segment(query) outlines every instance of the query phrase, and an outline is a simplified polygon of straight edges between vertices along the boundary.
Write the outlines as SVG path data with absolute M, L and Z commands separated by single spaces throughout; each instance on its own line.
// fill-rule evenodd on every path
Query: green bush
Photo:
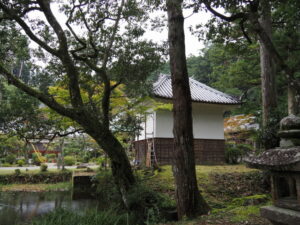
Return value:
M 76 161 L 76 159 L 72 156 L 65 156 L 64 159 L 64 164 L 67 166 L 71 166 L 75 165 Z
M 40 164 L 46 162 L 47 162 L 47 158 L 43 156 L 38 157 L 35 153 L 33 154 L 32 155 L 33 163 L 38 166 L 42 165 Z
M 15 169 L 15 175 L 20 175 L 21 174 L 21 170 L 19 169 Z
M 0 166 L 5 167 L 10 167 L 13 166 L 9 163 L 4 163 Z
M 14 164 L 16 160 L 16 156 L 12 154 L 10 154 L 5 157 L 5 162 L 10 164 Z
M 242 161 L 243 157 L 247 155 L 251 150 L 252 152 L 252 148 L 250 145 L 244 144 L 235 144 L 227 143 L 225 146 L 225 159 L 227 163 L 232 164 L 236 164 Z
M 121 213 L 116 210 L 112 209 L 104 211 L 100 211 L 94 210 L 88 211 L 82 214 L 75 211 L 68 210 L 60 208 L 52 212 L 37 218 L 30 223 L 32 225 L 89 225 L 93 224 L 102 225 L 120 225 L 133 224 L 130 219 L 130 216 L 126 213 Z
M 17 161 L 18 166 L 21 167 L 25 164 L 25 161 L 22 159 L 21 159 Z
M 173 201 L 166 195 L 161 194 L 153 190 L 147 186 L 143 184 L 139 183 L 128 193 L 128 204 L 131 214 L 132 220 L 135 222 L 131 224 L 155 224 L 159 222 L 163 222 L 165 217 L 165 213 L 170 210 L 174 210 L 176 208 L 175 201 Z M 101 203 L 108 205 L 114 204 L 115 205 L 121 204 L 122 200 L 121 196 L 114 183 L 114 180 L 110 171 L 100 171 L 95 178 L 97 180 L 93 182 L 97 184 L 97 198 L 101 199 Z
M 49 167 L 45 164 L 41 164 L 40 167 L 40 171 L 42 172 L 46 172 L 48 168 Z
M 47 159 L 47 161 L 51 161 L 57 158 L 56 154 L 52 153 L 53 154 L 46 154 L 45 156 Z
M 63 170 L 65 171 L 57 172 L 53 172 L 33 173 L 23 173 L 18 176 L 14 174 L 6 174 L 0 175 L 0 185 L 2 184 L 4 185 L 16 183 L 21 184 L 26 184 L 47 183 L 51 183 L 68 182 L 70 181 L 72 176 L 72 172 L 67 170 Z

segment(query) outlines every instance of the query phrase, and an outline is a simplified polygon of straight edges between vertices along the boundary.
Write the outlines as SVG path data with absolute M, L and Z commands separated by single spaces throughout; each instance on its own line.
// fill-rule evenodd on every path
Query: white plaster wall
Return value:
M 141 127 L 144 129 L 140 131 L 140 135 L 135 139 L 137 140 L 141 140 L 145 139 L 145 134 L 146 136 L 146 138 L 150 138 L 154 137 L 155 133 L 154 135 L 155 129 L 154 130 L 155 122 L 154 124 L 155 118 L 155 112 L 148 112 L 146 116 L 145 114 L 143 117 L 143 120 L 146 121 L 141 124 Z M 146 128 L 146 133 L 145 130 L 145 126 Z
M 193 128 L 194 138 L 211 139 L 224 139 L 223 113 L 225 109 L 223 105 L 218 105 L 198 103 L 193 103 Z M 172 111 L 160 110 L 156 112 L 155 137 L 168 138 L 173 138 L 173 134 L 172 132 L 173 126 Z

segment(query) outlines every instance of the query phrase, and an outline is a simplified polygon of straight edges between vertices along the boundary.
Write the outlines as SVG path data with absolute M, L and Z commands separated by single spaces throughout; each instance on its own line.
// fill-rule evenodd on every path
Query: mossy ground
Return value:
M 270 197 L 265 189 L 256 186 L 256 181 L 260 182 L 261 176 L 261 172 L 257 170 L 247 168 L 243 165 L 226 165 L 222 166 L 196 166 L 198 184 L 202 195 L 210 205 L 212 209 L 209 215 L 196 218 L 192 220 L 185 220 L 177 222 L 164 223 L 170 225 L 205 225 L 207 224 L 216 225 L 220 224 L 225 225 L 241 225 L 245 224 L 250 225 L 266 225 L 270 223 L 259 216 L 259 209 L 261 206 L 270 204 Z M 174 199 L 175 189 L 173 176 L 172 175 L 171 166 L 163 166 L 161 172 L 155 172 L 147 176 L 146 183 L 156 190 L 165 193 Z

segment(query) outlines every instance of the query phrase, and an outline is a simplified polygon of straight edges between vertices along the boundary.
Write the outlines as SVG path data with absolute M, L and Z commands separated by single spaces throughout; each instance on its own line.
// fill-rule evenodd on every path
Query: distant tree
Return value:
M 294 100 L 288 102 L 294 106 L 290 106 L 290 113 L 298 115 L 300 106 L 299 102 L 300 98 L 300 83 L 298 78 L 298 72 L 299 58 L 294 55 L 299 49 L 296 44 L 297 44 L 299 39 L 295 38 L 299 33 L 298 29 L 299 25 L 299 15 L 295 10 L 299 10 L 300 5 L 298 1 L 294 0 L 282 1 L 259 1 L 255 0 L 251 1 L 230 1 L 232 0 L 224 1 L 204 0 L 206 1 L 194 1 L 195 10 L 202 8 L 211 12 L 214 16 L 212 20 L 206 25 L 209 27 L 209 38 L 216 34 L 216 39 L 229 43 L 238 38 L 244 36 L 247 41 L 251 43 L 254 40 L 258 39 L 265 50 L 272 58 L 276 65 L 277 71 L 282 71 L 288 85 L 294 96 L 290 98 Z M 289 48 L 282 49 L 281 44 L 276 41 L 276 37 L 272 39 L 270 36 L 270 25 L 266 25 L 266 21 L 270 19 L 268 13 L 268 2 L 273 8 L 272 12 L 274 15 L 274 29 L 276 33 L 280 30 L 281 34 L 291 34 L 293 30 L 295 34 L 291 36 L 289 35 L 285 36 L 288 40 L 289 38 L 294 45 L 289 45 Z M 228 14 L 223 14 L 217 11 L 218 8 L 223 8 Z M 293 52 L 293 54 L 288 54 L 289 50 Z M 274 103 L 268 103 L 271 107 Z M 273 89 L 274 85 L 271 87 L 266 87 Z

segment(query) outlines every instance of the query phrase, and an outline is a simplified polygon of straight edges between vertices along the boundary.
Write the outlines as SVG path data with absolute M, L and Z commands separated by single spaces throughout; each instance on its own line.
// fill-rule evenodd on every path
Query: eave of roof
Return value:
M 242 103 L 237 99 L 229 95 L 212 88 L 206 85 L 191 78 L 189 78 L 190 84 L 192 101 L 195 102 L 214 104 L 231 105 L 238 105 Z M 154 83 L 153 88 L 153 95 L 158 98 L 167 99 L 172 99 L 172 94 L 171 77 L 168 75 L 160 75 L 158 81 Z

